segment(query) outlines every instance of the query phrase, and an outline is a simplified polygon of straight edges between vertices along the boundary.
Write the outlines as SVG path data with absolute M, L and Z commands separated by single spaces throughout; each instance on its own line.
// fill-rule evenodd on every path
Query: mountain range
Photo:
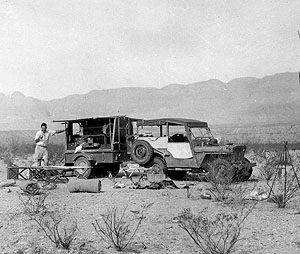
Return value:
M 131 87 L 101 90 L 94 90 L 82 95 L 70 95 L 64 98 L 47 101 L 42 101 L 32 97 L 26 97 L 20 92 L 15 92 L 10 95 L 0 94 L 0 130 L 27 130 L 38 129 L 41 122 L 50 122 L 54 120 L 116 115 L 124 115 L 141 118 L 179 117 L 190 118 L 206 121 L 213 125 L 224 125 L 228 124 L 249 126 L 256 125 L 299 122 L 300 110 L 300 87 L 298 73 L 286 72 L 260 78 L 247 77 L 235 79 L 226 83 L 216 79 L 184 85 L 180 84 L 171 84 L 161 88 L 151 88 Z

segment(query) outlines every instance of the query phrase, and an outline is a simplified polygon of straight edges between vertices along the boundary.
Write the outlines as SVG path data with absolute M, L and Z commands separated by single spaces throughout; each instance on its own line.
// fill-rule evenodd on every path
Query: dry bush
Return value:
M 46 213 L 48 210 L 48 208 L 45 202 L 47 197 L 48 197 L 48 193 L 41 193 L 38 195 L 29 194 L 25 194 L 21 193 L 23 194 L 19 194 L 19 199 L 21 202 L 23 206 L 24 213 L 29 216 L 31 217 L 42 213 Z
M 113 207 L 112 209 L 108 209 L 106 213 L 101 216 L 101 220 L 96 220 L 92 223 L 97 233 L 101 239 L 108 243 L 112 243 L 114 247 L 115 247 L 117 251 L 124 251 L 128 245 L 132 240 L 140 226 L 144 217 L 141 210 L 137 218 L 129 219 L 126 215 L 126 206 L 122 212 L 119 212 L 117 208 Z M 134 220 L 137 222 L 133 223 L 133 219 Z
M 27 151 L 27 149 L 24 149 L 24 142 L 21 142 L 20 139 L 12 134 L 10 136 L 6 137 L 4 144 L 1 145 L 1 152 L 0 157 L 7 166 L 11 166 L 14 162 L 14 159 L 19 155 L 25 151 Z
M 56 247 L 60 247 L 64 249 L 69 250 L 72 243 L 76 237 L 78 232 L 78 228 L 77 223 L 76 221 L 72 221 L 71 223 L 67 222 L 63 223 L 63 221 L 59 214 L 55 212 L 49 212 L 41 214 L 40 214 L 31 218 L 37 223 L 38 227 L 42 230 L 45 235 L 51 242 L 55 244 Z
M 288 203 L 298 195 L 298 191 L 300 188 L 298 180 L 294 172 L 287 172 L 280 176 L 276 175 L 272 182 L 272 184 L 268 182 L 269 183 L 267 183 L 270 189 L 270 201 L 272 201 L 278 205 L 278 208 L 285 208 Z
M 6 164 L 9 166 L 13 164 L 16 157 L 27 158 L 29 154 L 30 155 L 34 155 L 35 146 L 34 142 L 27 142 L 23 141 L 18 137 L 17 137 L 12 134 L 11 135 L 7 137 L 3 143 L 4 144 L 0 144 L 0 157 L 4 162 Z M 63 163 L 64 156 L 63 156 L 65 148 L 63 144 L 53 144 L 51 143 L 48 148 L 49 156 L 49 164 L 52 165 L 62 165 Z
M 1 156 L 1 158 L 6 165 L 8 166 L 12 166 L 14 163 L 15 157 L 13 153 L 11 151 L 7 150 L 3 150 Z
M 227 203 L 231 205 L 243 206 L 247 204 L 248 200 L 246 200 L 250 197 L 250 193 L 258 186 L 256 184 L 249 186 L 244 182 L 238 182 L 236 183 L 232 183 L 232 185 L 230 187 L 230 192 L 228 200 L 226 200 Z
M 49 165 L 63 165 L 64 163 L 64 154 L 65 148 L 63 144 L 50 144 L 48 149 L 49 157 Z
M 280 155 L 279 152 L 275 151 L 271 152 L 272 151 L 267 151 L 263 150 L 256 153 L 256 161 L 261 164 L 261 167 L 259 169 L 260 177 L 265 180 L 268 181 L 273 177 L 276 171 L 276 169 L 280 159 Z
M 24 194 L 18 196 L 23 206 L 25 214 L 32 220 L 37 223 L 38 227 L 42 230 L 46 237 L 57 247 L 61 247 L 65 249 L 69 250 L 71 244 L 75 238 L 77 234 L 78 229 L 77 222 L 74 221 L 70 223 L 64 223 L 59 213 L 49 210 L 49 206 L 47 206 L 45 201 L 48 196 L 48 193 L 42 193 L 38 195 Z
M 251 213 L 252 209 L 244 210 L 243 208 L 239 213 L 221 213 L 217 214 L 213 219 L 205 215 L 206 208 L 197 214 L 193 214 L 190 209 L 184 209 L 177 218 L 179 227 L 183 229 L 192 239 L 204 254 L 228 254 L 232 253 L 236 244 L 240 239 L 240 235 L 243 223 L 250 213 Z
M 221 202 L 228 200 L 230 196 L 231 187 L 233 183 L 234 182 L 230 179 L 225 177 L 223 179 L 219 179 L 221 178 L 215 176 L 215 174 L 209 174 L 206 178 L 207 181 L 210 185 L 208 189 L 214 199 L 218 201 L 223 201 Z

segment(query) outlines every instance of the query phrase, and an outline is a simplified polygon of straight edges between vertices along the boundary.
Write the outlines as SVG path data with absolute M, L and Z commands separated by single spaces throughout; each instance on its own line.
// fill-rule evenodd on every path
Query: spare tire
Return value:
M 146 164 L 152 159 L 153 155 L 153 149 L 149 143 L 147 141 L 143 140 L 136 140 L 133 144 L 131 148 L 131 158 L 137 163 L 141 165 L 145 165 Z

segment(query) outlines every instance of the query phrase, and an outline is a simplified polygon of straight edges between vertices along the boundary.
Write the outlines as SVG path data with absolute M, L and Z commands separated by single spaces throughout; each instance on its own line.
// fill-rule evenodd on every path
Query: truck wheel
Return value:
M 75 175 L 78 177 L 82 177 L 89 178 L 91 175 L 92 169 L 92 165 L 90 161 L 84 157 L 80 157 L 78 158 L 77 158 L 74 164 L 75 166 L 84 167 L 88 167 L 88 169 L 75 169 Z
M 147 169 L 148 168 L 152 167 L 154 171 L 159 174 L 163 174 L 167 175 L 167 169 L 166 162 L 161 157 L 155 156 L 151 162 L 146 165 Z
M 210 164 L 208 178 L 209 181 L 214 181 L 218 183 L 228 183 L 233 182 L 235 174 L 234 170 L 230 162 L 224 159 L 220 158 L 216 159 Z
M 239 182 L 240 181 L 245 181 L 249 180 L 250 176 L 251 177 L 253 169 L 252 167 L 245 167 L 239 170 L 238 171 L 235 176 L 235 181 Z M 247 158 L 244 158 L 245 162 L 251 163 L 250 162 Z
M 153 149 L 150 144 L 146 141 L 142 140 L 136 140 L 133 144 L 131 150 L 131 158 L 137 163 L 141 165 L 145 165 L 146 164 L 152 159 L 153 155 Z

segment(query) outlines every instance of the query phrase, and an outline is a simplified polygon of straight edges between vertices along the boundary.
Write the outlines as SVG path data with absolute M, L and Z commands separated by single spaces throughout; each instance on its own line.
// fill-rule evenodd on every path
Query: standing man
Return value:
M 40 130 L 37 132 L 34 140 L 36 144 L 34 156 L 33 154 L 34 164 L 34 165 L 39 166 L 41 165 L 41 162 L 42 158 L 44 162 L 44 166 L 48 166 L 48 151 L 47 149 L 50 137 L 56 134 L 64 132 L 66 130 L 55 130 L 57 131 L 51 130 L 47 130 L 47 125 L 46 123 L 42 123 L 41 126 L 41 130 Z

